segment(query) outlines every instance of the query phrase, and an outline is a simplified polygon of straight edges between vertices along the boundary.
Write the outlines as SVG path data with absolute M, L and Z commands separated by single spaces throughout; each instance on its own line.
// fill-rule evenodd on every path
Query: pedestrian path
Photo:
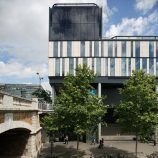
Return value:
M 104 141 L 104 148 L 102 149 L 98 149 L 98 144 L 92 145 L 85 143 L 80 142 L 79 149 L 79 151 L 78 152 L 81 158 L 89 158 L 93 155 L 94 156 L 95 154 L 95 158 L 105 158 L 103 157 L 107 154 L 116 154 L 114 155 L 121 154 L 128 155 L 129 157 L 130 158 L 134 158 L 135 146 L 135 141 Z M 65 144 L 62 142 L 55 142 L 53 145 L 52 153 L 52 157 L 61 158 L 73 158 L 77 157 L 77 152 L 76 148 L 77 144 L 76 141 L 72 141 L 67 144 Z M 146 158 L 146 154 L 147 155 L 154 153 L 156 151 L 158 151 L 158 144 L 157 146 L 153 146 L 153 144 L 149 144 L 139 143 L 138 146 L 138 157 L 141 158 Z M 51 152 L 50 145 L 51 144 L 47 143 L 45 145 L 44 143 L 43 149 L 40 155 L 39 154 L 39 158 L 50 158 L 51 156 Z

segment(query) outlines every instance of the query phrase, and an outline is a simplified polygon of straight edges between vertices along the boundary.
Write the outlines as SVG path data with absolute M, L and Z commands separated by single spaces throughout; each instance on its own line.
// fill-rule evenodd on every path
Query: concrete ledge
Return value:
M 122 141 L 130 140 L 134 140 L 132 139 L 136 136 L 132 135 L 127 135 L 123 136 L 100 136 L 105 140 L 117 140 L 115 141 L 119 140 L 118 141 L 124 140 Z

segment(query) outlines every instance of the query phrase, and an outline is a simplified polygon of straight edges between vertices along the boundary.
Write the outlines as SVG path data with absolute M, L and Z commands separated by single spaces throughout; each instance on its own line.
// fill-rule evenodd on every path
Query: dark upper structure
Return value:
M 91 3 L 85 4 L 86 3 L 69 4 L 71 3 L 67 4 L 54 4 L 52 8 L 49 8 L 49 41 L 62 41 L 67 40 L 65 41 L 72 40 L 97 40 L 101 39 L 102 31 L 102 8 L 101 8 L 95 4 Z

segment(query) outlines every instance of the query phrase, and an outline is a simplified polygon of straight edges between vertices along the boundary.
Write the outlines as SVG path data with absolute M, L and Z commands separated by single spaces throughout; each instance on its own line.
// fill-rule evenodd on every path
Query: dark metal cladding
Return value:
M 76 4 L 78 5 L 55 5 L 51 8 L 49 8 L 49 41 L 54 41 L 59 40 L 57 41 L 64 40 L 97 40 L 101 39 L 102 30 L 102 9 L 100 8 L 96 5 L 82 5 Z

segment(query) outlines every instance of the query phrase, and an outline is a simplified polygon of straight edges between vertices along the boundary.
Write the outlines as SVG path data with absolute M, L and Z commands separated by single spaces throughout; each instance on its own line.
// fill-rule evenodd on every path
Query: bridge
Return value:
M 25 157 L 36 158 L 42 146 L 41 137 L 41 130 L 39 118 L 39 113 L 43 114 L 42 113 L 44 106 L 44 110 L 46 113 L 48 108 L 48 112 L 51 112 L 50 107 L 45 106 L 45 104 L 39 104 L 38 99 L 34 98 L 30 100 L 16 96 L 11 95 L 0 91 L 0 156 L 3 157 L 12 157 L 10 158 L 17 157 Z

